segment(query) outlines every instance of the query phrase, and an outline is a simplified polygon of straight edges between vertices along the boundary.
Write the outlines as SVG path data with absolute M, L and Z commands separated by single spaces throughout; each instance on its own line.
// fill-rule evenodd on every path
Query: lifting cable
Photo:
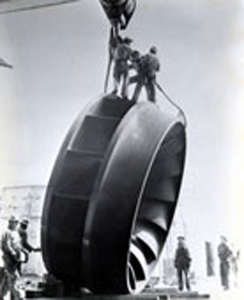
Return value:
M 155 84 L 158 89 L 171 104 L 173 106 L 179 111 L 179 115 L 181 115 L 183 119 L 183 123 L 186 128 L 187 124 L 187 120 L 184 112 L 180 107 L 180 106 L 175 103 L 169 96 L 158 82 L 155 82 Z
M 109 56 L 107 68 L 106 73 L 104 88 L 104 93 L 108 92 L 107 91 L 109 79 L 110 73 L 112 62 L 113 57 L 112 56 L 111 42 L 114 37 L 113 34 L 114 30 L 113 27 L 111 27 L 110 32 L 109 43 L 108 56 Z
M 109 56 L 108 62 L 106 74 L 104 88 L 104 92 L 106 93 L 107 91 L 109 80 L 110 75 L 111 67 L 113 60 L 113 54 L 114 42 L 117 45 L 119 37 L 119 30 L 118 25 L 112 25 L 110 29 L 109 43 L 108 52 L 108 58 Z

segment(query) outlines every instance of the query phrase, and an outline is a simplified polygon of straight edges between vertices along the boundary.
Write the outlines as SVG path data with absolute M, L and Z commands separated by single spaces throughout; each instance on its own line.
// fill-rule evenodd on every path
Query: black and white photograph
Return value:
M 42 299 L 127 300 L 213 299 L 234 300 L 243 299 L 244 273 L 243 206 L 244 183 L 244 0 L 0 0 L 0 300 Z

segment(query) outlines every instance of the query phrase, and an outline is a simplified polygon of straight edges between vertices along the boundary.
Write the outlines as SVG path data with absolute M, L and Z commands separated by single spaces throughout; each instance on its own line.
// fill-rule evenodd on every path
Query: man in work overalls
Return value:
M 8 222 L 8 226 L 7 230 L 3 233 L 1 241 L 1 248 L 3 255 L 4 268 L 5 276 L 2 281 L 0 287 L 0 297 L 2 300 L 9 290 L 10 292 L 11 300 L 18 300 L 22 299 L 20 289 L 18 285 L 18 281 L 20 276 L 18 269 L 22 254 L 22 249 L 19 235 L 17 230 L 18 222 L 15 216 L 11 216 Z
M 130 45 L 133 41 L 129 38 L 127 37 L 123 39 L 118 39 L 118 40 L 113 52 L 114 68 L 113 73 L 114 83 L 114 87 L 113 94 L 117 94 L 119 89 L 120 84 L 122 83 L 122 89 L 121 96 L 124 98 L 128 98 L 128 94 L 129 74 L 129 61 L 131 54 L 131 50 Z

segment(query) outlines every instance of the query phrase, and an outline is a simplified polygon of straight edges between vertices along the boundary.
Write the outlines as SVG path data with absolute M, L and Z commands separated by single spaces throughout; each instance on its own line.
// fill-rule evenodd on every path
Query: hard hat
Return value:
M 157 48 L 154 46 L 153 45 L 150 49 L 150 53 L 156 54 L 157 52 Z
M 9 222 L 16 223 L 19 221 L 13 214 L 11 217 L 10 215 Z
M 141 55 L 139 51 L 138 50 L 134 50 L 131 55 L 133 59 L 139 59 Z
M 127 37 L 125 37 L 123 41 L 125 42 L 123 43 L 129 44 L 133 42 L 133 40 L 131 38 Z
M 26 218 L 25 218 L 21 220 L 21 224 L 28 225 L 29 224 L 29 220 Z

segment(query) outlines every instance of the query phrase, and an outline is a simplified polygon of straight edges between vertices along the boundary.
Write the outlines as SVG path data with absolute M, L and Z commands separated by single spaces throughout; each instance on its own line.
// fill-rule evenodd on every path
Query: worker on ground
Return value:
M 124 98 L 128 98 L 128 94 L 129 74 L 129 61 L 132 50 L 131 51 L 130 44 L 132 43 L 132 39 L 126 37 L 123 39 L 117 39 L 117 43 L 115 47 L 113 52 L 114 68 L 113 74 L 114 82 L 114 87 L 113 94 L 117 94 L 119 89 L 120 84 L 122 84 L 122 89 L 121 96 Z
M 175 255 L 174 264 L 175 267 L 177 271 L 178 285 L 179 290 L 182 291 L 184 288 L 184 284 L 186 288 L 186 289 L 190 291 L 189 275 L 189 271 L 191 262 L 191 258 L 188 250 L 185 244 L 185 240 L 183 236 L 179 236 L 178 239 L 178 244 Z
M 1 283 L 0 290 L 0 299 L 2 300 L 9 290 L 10 292 L 11 300 L 18 300 L 22 299 L 21 292 L 18 283 L 20 276 L 18 269 L 19 263 L 22 258 L 22 249 L 19 235 L 17 230 L 18 222 L 17 217 L 11 216 L 8 222 L 8 226 L 7 230 L 3 234 L 1 240 L 1 248 L 3 255 L 4 269 L 5 275 Z
M 225 290 L 229 289 L 229 273 L 230 265 L 229 261 L 232 255 L 232 252 L 227 244 L 227 240 L 226 237 L 222 236 L 221 237 L 221 241 L 218 247 L 218 255 L 220 262 L 220 274 L 221 284 Z
M 25 218 L 21 220 L 18 230 L 19 235 L 23 253 L 24 251 L 25 257 L 24 263 L 28 262 L 29 258 L 29 253 L 33 252 L 37 252 L 41 250 L 38 248 L 33 247 L 29 242 L 28 235 L 28 231 L 27 231 L 29 223 L 28 219 Z M 19 269 L 20 274 L 21 272 L 21 264 L 20 262 Z

